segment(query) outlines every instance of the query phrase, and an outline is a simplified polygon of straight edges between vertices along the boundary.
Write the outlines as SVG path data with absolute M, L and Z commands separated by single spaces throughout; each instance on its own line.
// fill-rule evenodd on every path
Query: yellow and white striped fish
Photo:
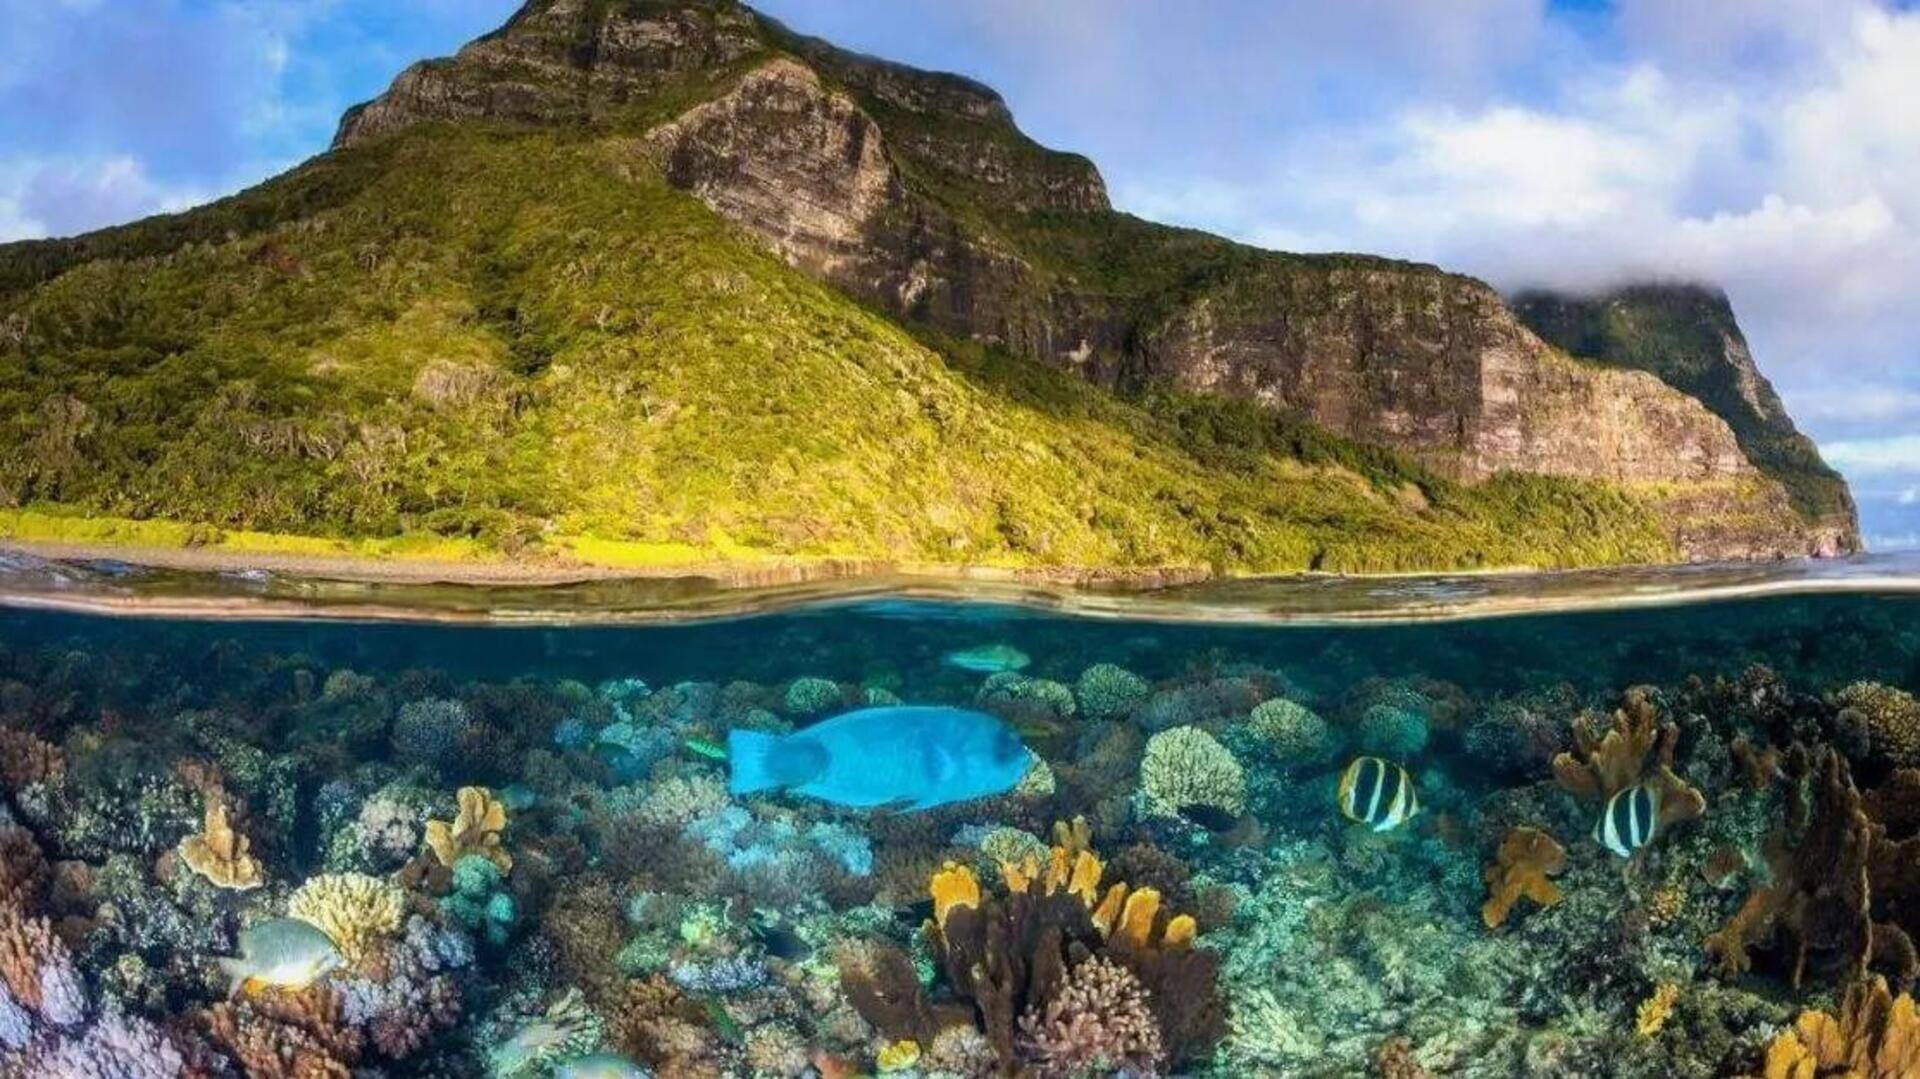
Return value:
M 1654 839 L 1657 828 L 1658 800 L 1652 788 L 1646 784 L 1640 784 L 1615 793 L 1607 800 L 1593 833 L 1596 841 L 1621 858 L 1629 857 Z
M 1340 810 L 1349 820 L 1368 825 L 1376 832 L 1386 832 L 1404 824 L 1419 812 L 1419 802 L 1413 779 L 1404 767 L 1377 757 L 1361 756 L 1350 762 L 1341 776 L 1338 792 Z

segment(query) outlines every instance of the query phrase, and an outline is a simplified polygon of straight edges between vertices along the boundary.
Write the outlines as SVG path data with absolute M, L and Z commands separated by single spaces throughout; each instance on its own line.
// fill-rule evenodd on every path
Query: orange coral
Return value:
M 58 747 L 27 732 L 0 727 L 0 785 L 15 790 L 40 782 L 58 783 L 65 775 L 65 759 Z
M 970 869 L 950 861 L 930 878 L 929 889 L 934 906 L 935 923 L 944 928 L 952 912 L 957 908 L 978 908 L 981 900 L 981 890 L 978 878 Z
M 359 1032 L 345 1022 L 340 995 L 323 986 L 316 986 L 294 993 L 281 993 L 216 1004 L 200 1013 L 200 1022 L 210 1040 L 231 1056 L 251 1079 L 349 1079 L 362 1051 L 363 1040 Z
M 490 859 L 504 874 L 512 869 L 512 858 L 501 844 L 500 834 L 507 824 L 506 810 L 488 788 L 471 786 L 458 790 L 458 811 L 453 822 L 430 820 L 425 824 L 425 842 L 442 866 L 451 868 L 461 856 L 476 855 Z
M 1911 995 L 1892 996 L 1884 978 L 1854 983 L 1843 997 L 1838 1016 L 1815 1010 L 1804 1011 L 1790 1029 L 1782 1031 L 1767 1048 L 1761 1079 L 1816 1079 L 1821 1076 L 1843 1076 L 1847 1079 L 1904 1079 L 1920 1074 L 1920 1019 Z
M 244 891 L 259 887 L 264 879 L 261 863 L 250 855 L 250 841 L 230 824 L 228 803 L 218 792 L 209 791 L 205 796 L 203 833 L 182 838 L 177 848 L 178 855 L 187 866 L 219 888 Z
M 1548 877 L 1563 872 L 1566 862 L 1565 850 L 1552 836 L 1541 830 L 1524 826 L 1510 828 L 1497 851 L 1495 861 L 1487 866 L 1483 874 L 1489 891 L 1489 897 L 1483 907 L 1483 921 L 1490 930 L 1503 924 L 1516 901 L 1523 896 L 1542 906 L 1552 906 L 1561 900 L 1561 891 Z
M 1551 763 L 1556 779 L 1565 790 L 1587 800 L 1601 801 L 1644 780 L 1654 791 L 1661 826 L 1699 817 L 1705 808 L 1705 797 L 1671 770 L 1678 729 L 1672 722 L 1662 723 L 1644 686 L 1628 690 L 1624 705 L 1614 713 L 1609 728 L 1597 738 L 1581 722 L 1574 725 L 1577 752 L 1562 752 Z M 1648 756 L 1654 754 L 1651 769 Z

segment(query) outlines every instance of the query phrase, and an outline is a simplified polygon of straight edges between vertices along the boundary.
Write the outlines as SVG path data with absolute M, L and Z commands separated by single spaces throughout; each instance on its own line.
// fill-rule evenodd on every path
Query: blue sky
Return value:
M 1800 422 L 1852 480 L 1874 545 L 1920 544 L 1920 188 L 1920 12 L 1878 0 L 1217 0 L 1197 5 L 1151 0 L 766 0 L 760 7 L 796 27 L 875 54 L 973 75 L 1001 90 L 1030 134 L 1095 159 L 1122 209 L 1287 250 L 1364 250 L 1442 263 L 1510 288 L 1535 283 L 1582 289 L 1642 275 L 1707 279 L 1727 288 L 1760 361 Z M 262 179 L 325 147 L 342 109 L 377 92 L 412 58 L 444 54 L 508 17 L 510 0 L 0 0 L 0 239 L 67 233 L 192 204 Z

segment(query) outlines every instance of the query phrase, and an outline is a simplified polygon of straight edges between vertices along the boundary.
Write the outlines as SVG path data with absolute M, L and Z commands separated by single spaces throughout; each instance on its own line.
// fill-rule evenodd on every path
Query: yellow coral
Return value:
M 1187 725 L 1163 731 L 1149 739 L 1141 766 L 1140 802 L 1144 814 L 1154 817 L 1176 817 L 1184 807 L 1211 807 L 1236 817 L 1244 811 L 1245 783 L 1242 767 L 1229 751 L 1207 732 Z
M 1036 755 L 1031 766 L 1011 792 L 1016 796 L 1040 798 L 1049 796 L 1056 792 L 1057 782 L 1055 774 L 1047 762 Z
M 1686 888 L 1677 881 L 1672 881 L 1655 890 L 1649 898 L 1647 911 L 1650 924 L 1656 927 L 1662 927 L 1677 921 L 1685 909 L 1687 898 Z
M 1769 1046 L 1763 1064 L 1762 1079 L 1811 1079 L 1824 1075 L 1843 1075 L 1851 1079 L 1909 1079 L 1920 1072 L 1920 1012 L 1909 994 L 1892 995 L 1884 978 L 1875 977 L 1870 981 L 1855 982 L 1846 992 L 1836 1015 L 1811 1009 L 1800 1014 L 1791 1028 L 1780 1032 Z
M 1517 826 L 1510 829 L 1500 845 L 1494 862 L 1485 867 L 1483 874 L 1490 895 L 1483 905 L 1483 922 L 1490 929 L 1498 927 L 1505 921 L 1515 902 L 1523 896 L 1542 906 L 1550 906 L 1559 902 L 1563 896 L 1557 886 L 1548 878 L 1563 871 L 1566 864 L 1565 850 L 1553 837 L 1537 828 Z
M 981 898 L 979 879 L 969 868 L 948 861 L 943 868 L 932 876 L 929 885 L 936 924 L 944 928 L 951 911 L 959 907 L 978 908 Z
M 916 1067 L 922 1057 L 921 1048 L 917 1042 L 911 1039 L 903 1039 L 891 1043 L 881 1048 L 878 1053 L 876 1063 L 879 1071 L 883 1073 L 895 1073 L 908 1071 Z
M 182 838 L 177 848 L 178 857 L 193 871 L 220 888 L 243 891 L 259 887 L 264 881 L 260 862 L 251 856 L 249 840 L 231 827 L 228 806 L 222 798 L 210 793 L 205 800 L 203 833 Z
M 1837 695 L 1841 705 L 1858 717 L 1867 730 L 1872 751 L 1897 765 L 1920 765 L 1920 702 L 1904 690 L 1873 682 L 1861 681 L 1846 686 Z
M 1667 1022 L 1680 995 L 1680 988 L 1676 983 L 1667 982 L 1659 984 L 1653 993 L 1639 1005 L 1636 1015 L 1636 1029 L 1639 1037 L 1649 1039 L 1657 1035 Z
M 396 933 L 401 927 L 405 903 L 404 893 L 398 888 L 378 878 L 355 872 L 320 874 L 307 880 L 289 899 L 288 915 L 317 927 L 326 933 L 343 957 L 352 962 L 363 958 L 379 938 Z
M 425 842 L 443 866 L 451 868 L 461 856 L 476 855 L 490 859 L 504 874 L 511 870 L 512 860 L 501 844 L 500 833 L 507 824 L 506 808 L 485 787 L 463 787 L 458 792 L 458 812 L 452 822 L 429 820 L 425 826 Z

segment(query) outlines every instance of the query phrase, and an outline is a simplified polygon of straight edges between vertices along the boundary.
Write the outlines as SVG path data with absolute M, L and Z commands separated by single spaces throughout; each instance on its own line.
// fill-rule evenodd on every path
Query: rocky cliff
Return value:
M 936 331 L 1000 346 L 1126 392 L 1157 386 L 1244 398 L 1343 435 L 1408 451 L 1443 474 L 1470 481 L 1509 471 L 1598 479 L 1638 488 L 1657 502 L 1687 557 L 1753 557 L 1845 551 L 1858 545 L 1849 503 L 1807 496 L 1795 476 L 1824 470 L 1756 373 L 1725 310 L 1674 313 L 1726 342 L 1710 371 L 1688 381 L 1657 365 L 1555 330 L 1579 318 L 1530 301 L 1525 321 L 1485 284 L 1431 267 L 1355 256 L 1298 257 L 1265 252 L 1114 213 L 1092 163 L 1039 146 L 1019 131 L 1000 97 L 972 81 L 862 57 L 798 35 L 738 4 L 535 0 L 504 28 L 449 59 L 416 65 L 388 93 L 345 117 L 337 145 L 354 146 L 422 121 L 484 118 L 632 129 L 635 147 L 670 181 L 757 237 L 791 264 L 901 318 Z M 1801 472 L 1785 473 L 1760 440 L 1791 444 Z M 1721 406 L 1722 399 L 1751 399 L 1750 415 Z

